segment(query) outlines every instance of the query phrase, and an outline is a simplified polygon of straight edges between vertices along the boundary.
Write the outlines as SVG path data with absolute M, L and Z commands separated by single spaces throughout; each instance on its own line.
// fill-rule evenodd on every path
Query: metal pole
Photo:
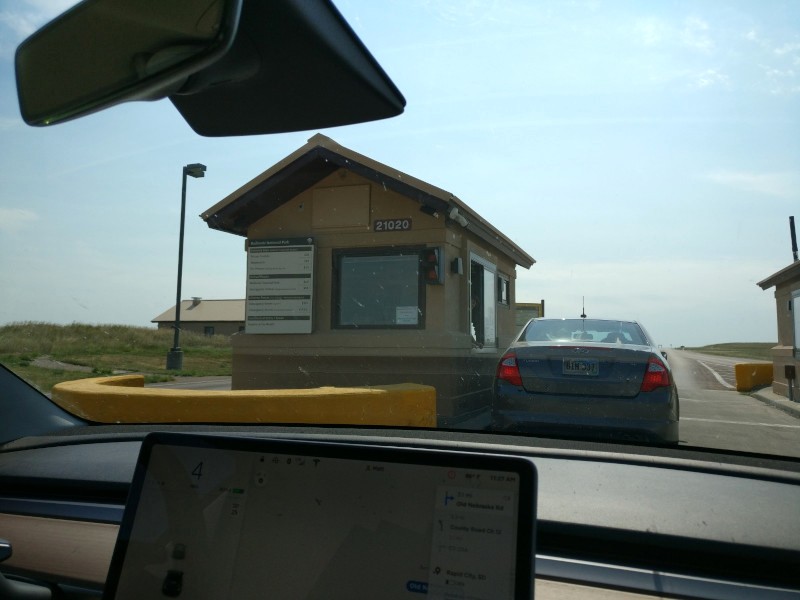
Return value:
M 180 347 L 180 332 L 181 328 L 180 315 L 182 273 L 186 198 L 187 175 L 197 178 L 203 178 L 207 167 L 199 162 L 183 166 L 182 179 L 181 208 L 179 242 L 178 266 L 176 300 L 175 309 L 174 335 L 173 348 L 168 352 L 167 359 L 167 369 L 178 370 L 182 370 L 183 358 L 183 353 Z
M 187 168 L 183 166 L 180 226 L 179 241 L 178 264 L 177 280 L 176 303 L 176 314 L 174 328 L 174 337 L 173 350 L 180 350 L 180 313 L 182 274 L 184 237 L 187 173 Z
M 180 315 L 181 293 L 183 256 L 184 234 L 185 210 L 186 198 L 187 168 L 185 165 L 182 170 L 182 183 L 181 206 L 178 261 L 177 283 L 174 330 L 173 346 L 168 354 L 167 361 L 167 369 L 182 370 L 183 357 L 183 353 L 180 347 Z

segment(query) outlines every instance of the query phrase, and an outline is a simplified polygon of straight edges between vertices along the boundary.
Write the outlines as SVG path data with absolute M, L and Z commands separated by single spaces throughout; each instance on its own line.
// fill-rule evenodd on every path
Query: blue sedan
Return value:
M 668 363 L 640 324 L 634 321 L 594 319 L 560 319 L 543 318 L 530 320 L 499 362 L 494 383 L 493 429 L 544 434 L 572 435 L 582 437 L 598 435 L 620 440 L 677 443 L 679 432 L 679 404 L 678 393 Z

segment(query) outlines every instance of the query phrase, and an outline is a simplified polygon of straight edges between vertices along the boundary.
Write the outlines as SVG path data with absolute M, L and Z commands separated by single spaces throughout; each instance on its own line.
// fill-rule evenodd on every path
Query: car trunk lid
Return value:
M 523 385 L 526 390 L 533 393 L 598 396 L 633 397 L 640 391 L 650 352 L 639 346 L 625 346 L 620 344 L 560 345 L 532 343 L 514 348 Z

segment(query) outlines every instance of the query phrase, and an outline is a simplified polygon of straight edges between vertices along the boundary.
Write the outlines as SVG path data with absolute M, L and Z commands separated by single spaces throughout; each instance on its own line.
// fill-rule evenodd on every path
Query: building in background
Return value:
M 538 303 L 515 303 L 516 313 L 516 325 L 519 330 L 531 319 L 545 317 L 545 300 L 543 299 Z
M 205 300 L 194 296 L 191 300 L 183 300 L 181 304 L 180 317 L 182 331 L 190 331 L 206 335 L 231 335 L 245 330 L 245 300 L 239 299 Z M 156 323 L 159 329 L 171 329 L 175 321 L 175 305 L 150 321 Z
M 797 379 L 800 368 L 800 260 L 796 260 L 791 264 L 756 284 L 764 290 L 774 287 L 775 291 L 778 343 L 772 350 L 773 364 L 773 392 L 800 402 L 800 386 Z

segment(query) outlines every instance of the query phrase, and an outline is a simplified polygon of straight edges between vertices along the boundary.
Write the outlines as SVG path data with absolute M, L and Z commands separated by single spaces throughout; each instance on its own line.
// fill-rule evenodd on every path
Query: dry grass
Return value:
M 770 351 L 777 343 L 723 343 L 694 348 L 690 348 L 690 350 L 706 354 L 740 358 L 771 361 L 772 357 Z
M 118 325 L 92 325 L 76 323 L 67 325 L 33 322 L 20 322 L 0 327 L 0 362 L 47 393 L 54 384 L 62 381 L 101 375 L 108 375 L 119 371 L 145 373 L 148 381 L 167 380 L 173 373 L 166 370 L 166 356 L 173 343 L 173 331 Z M 193 376 L 231 375 L 231 350 L 229 336 L 205 336 L 190 332 L 181 332 L 181 346 L 184 352 L 184 368 L 180 374 Z M 56 369 L 41 368 L 30 364 L 35 358 L 46 356 L 61 362 L 88 367 L 92 371 L 88 373 Z

